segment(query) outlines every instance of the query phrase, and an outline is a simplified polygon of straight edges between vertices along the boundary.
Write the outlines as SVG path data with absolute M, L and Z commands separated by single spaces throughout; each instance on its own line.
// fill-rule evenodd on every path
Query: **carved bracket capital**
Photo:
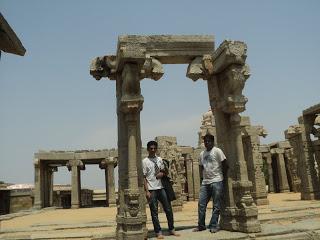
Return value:
M 96 80 L 100 80 L 102 77 L 106 77 L 113 80 L 116 79 L 116 56 L 112 55 L 108 56 L 97 57 L 92 60 L 90 66 L 90 75 L 92 75 Z
M 205 55 L 201 57 L 196 57 L 189 65 L 188 67 L 186 76 L 194 81 L 196 81 L 201 78 L 205 80 L 208 80 L 213 73 L 213 59 L 211 55 Z
M 144 62 L 144 63 L 141 68 L 140 75 L 140 79 L 146 78 L 150 78 L 157 81 L 158 80 L 163 76 L 164 72 L 163 67 L 161 62 L 155 58 L 149 57 L 147 57 Z
M 71 171 L 72 169 L 72 167 L 79 167 L 80 170 L 85 170 L 85 165 L 82 161 L 77 159 L 72 159 L 74 160 L 69 160 L 66 164 L 67 169 L 68 167 L 68 171 Z
M 221 98 L 219 100 L 218 106 L 223 111 L 227 113 L 239 113 L 245 111 L 245 105 L 247 101 L 246 97 L 242 95 L 242 91 L 244 87 L 246 81 L 250 75 L 249 70 L 249 65 L 240 66 L 242 65 L 232 65 L 227 69 L 220 74 L 219 74 L 218 78 L 220 89 L 220 94 Z

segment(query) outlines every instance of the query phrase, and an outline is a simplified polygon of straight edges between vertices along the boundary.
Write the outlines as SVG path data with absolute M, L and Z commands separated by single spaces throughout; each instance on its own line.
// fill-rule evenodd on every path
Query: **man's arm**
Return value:
M 199 170 L 200 182 L 201 185 L 203 178 L 203 169 L 204 169 L 202 165 L 199 165 Z
M 226 182 L 227 179 L 227 174 L 229 166 L 228 165 L 227 160 L 226 158 L 223 162 L 222 160 L 222 169 L 223 177 Z
M 149 200 L 151 196 L 151 194 L 148 189 L 148 183 L 146 177 L 144 177 L 144 188 L 146 193 L 146 197 L 148 201 Z

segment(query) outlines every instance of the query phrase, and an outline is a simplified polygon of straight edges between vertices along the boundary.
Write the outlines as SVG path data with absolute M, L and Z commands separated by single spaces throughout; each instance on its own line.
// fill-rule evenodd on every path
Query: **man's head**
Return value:
M 204 136 L 204 144 L 207 150 L 208 151 L 209 151 L 213 148 L 214 144 L 214 136 L 208 133 Z
M 149 141 L 147 144 L 147 150 L 149 154 L 149 157 L 154 157 L 157 151 L 158 145 L 159 144 L 155 141 Z

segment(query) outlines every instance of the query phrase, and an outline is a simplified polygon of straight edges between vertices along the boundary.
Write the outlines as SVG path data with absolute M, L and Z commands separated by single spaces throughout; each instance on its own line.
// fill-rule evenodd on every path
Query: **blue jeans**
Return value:
M 169 231 L 173 231 L 174 230 L 174 226 L 173 213 L 170 201 L 169 202 L 166 193 L 164 189 L 160 189 L 158 190 L 150 190 L 151 196 L 149 202 L 149 206 L 151 213 L 152 220 L 154 228 L 154 232 L 157 234 L 161 232 L 161 229 L 158 217 L 158 202 L 159 200 L 162 205 L 165 213 L 167 218 Z
M 213 201 L 213 205 L 212 216 L 210 221 L 209 226 L 210 229 L 218 227 L 219 213 L 220 215 L 222 197 L 223 191 L 223 183 L 222 181 L 220 182 L 215 182 L 211 184 L 203 185 L 201 185 L 198 206 L 198 228 L 202 230 L 207 228 L 206 227 L 205 223 L 206 209 L 207 205 L 211 198 L 212 196 Z

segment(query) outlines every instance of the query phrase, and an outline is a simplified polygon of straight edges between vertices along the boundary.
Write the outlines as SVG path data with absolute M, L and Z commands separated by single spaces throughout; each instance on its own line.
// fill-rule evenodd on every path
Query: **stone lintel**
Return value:
M 284 149 L 280 148 L 272 148 L 271 150 L 270 148 L 270 153 L 273 154 L 284 154 Z
M 214 53 L 213 56 L 213 63 L 214 61 L 213 70 L 215 74 L 216 74 L 221 72 L 228 67 L 233 64 L 241 65 L 245 65 L 247 46 L 244 42 L 239 41 L 235 41 L 225 40 Z
M 122 61 L 138 61 L 143 60 L 147 57 L 153 57 L 159 60 L 163 64 L 186 64 L 191 62 L 194 58 L 205 55 L 212 55 L 214 50 L 214 35 L 152 35 L 148 36 L 136 35 L 123 35 L 118 38 L 117 56 L 118 66 L 120 66 Z
M 109 157 L 109 153 L 106 151 L 103 151 L 99 152 L 89 152 L 75 153 L 75 158 L 78 159 L 82 160 L 93 159 L 104 159 L 108 157 Z
M 289 142 L 290 141 L 282 141 L 278 142 L 278 147 L 281 148 L 286 149 L 287 148 L 291 148 L 291 146 Z
M 194 151 L 193 147 L 185 146 L 178 146 L 178 147 L 181 151 L 182 154 L 192 154 Z
M 33 154 L 36 159 L 44 160 L 50 162 L 56 163 L 58 161 L 63 161 L 77 159 L 81 160 L 88 164 L 93 163 L 91 164 L 99 163 L 100 159 L 105 159 L 110 157 L 114 158 L 118 156 L 117 155 L 116 151 L 112 151 L 105 150 L 101 151 L 85 151 L 65 152 L 62 151 L 60 152 L 51 151 L 53 152 L 48 152 L 38 151 L 40 152 Z
M 270 147 L 267 145 L 259 145 L 259 151 L 262 153 L 266 153 L 270 152 Z
M 320 114 L 320 103 L 315 105 L 314 105 L 304 110 L 303 111 L 303 115 L 307 115 Z
M 34 154 L 34 157 L 40 160 L 69 160 L 74 159 L 75 154 L 73 153 L 75 152 L 59 152 L 61 153 L 55 152 L 39 152 Z
M 291 146 L 289 142 L 290 141 L 278 141 L 280 142 L 276 142 L 269 144 L 269 146 L 271 149 L 274 148 L 279 148 L 283 149 L 287 148 L 291 148 Z

